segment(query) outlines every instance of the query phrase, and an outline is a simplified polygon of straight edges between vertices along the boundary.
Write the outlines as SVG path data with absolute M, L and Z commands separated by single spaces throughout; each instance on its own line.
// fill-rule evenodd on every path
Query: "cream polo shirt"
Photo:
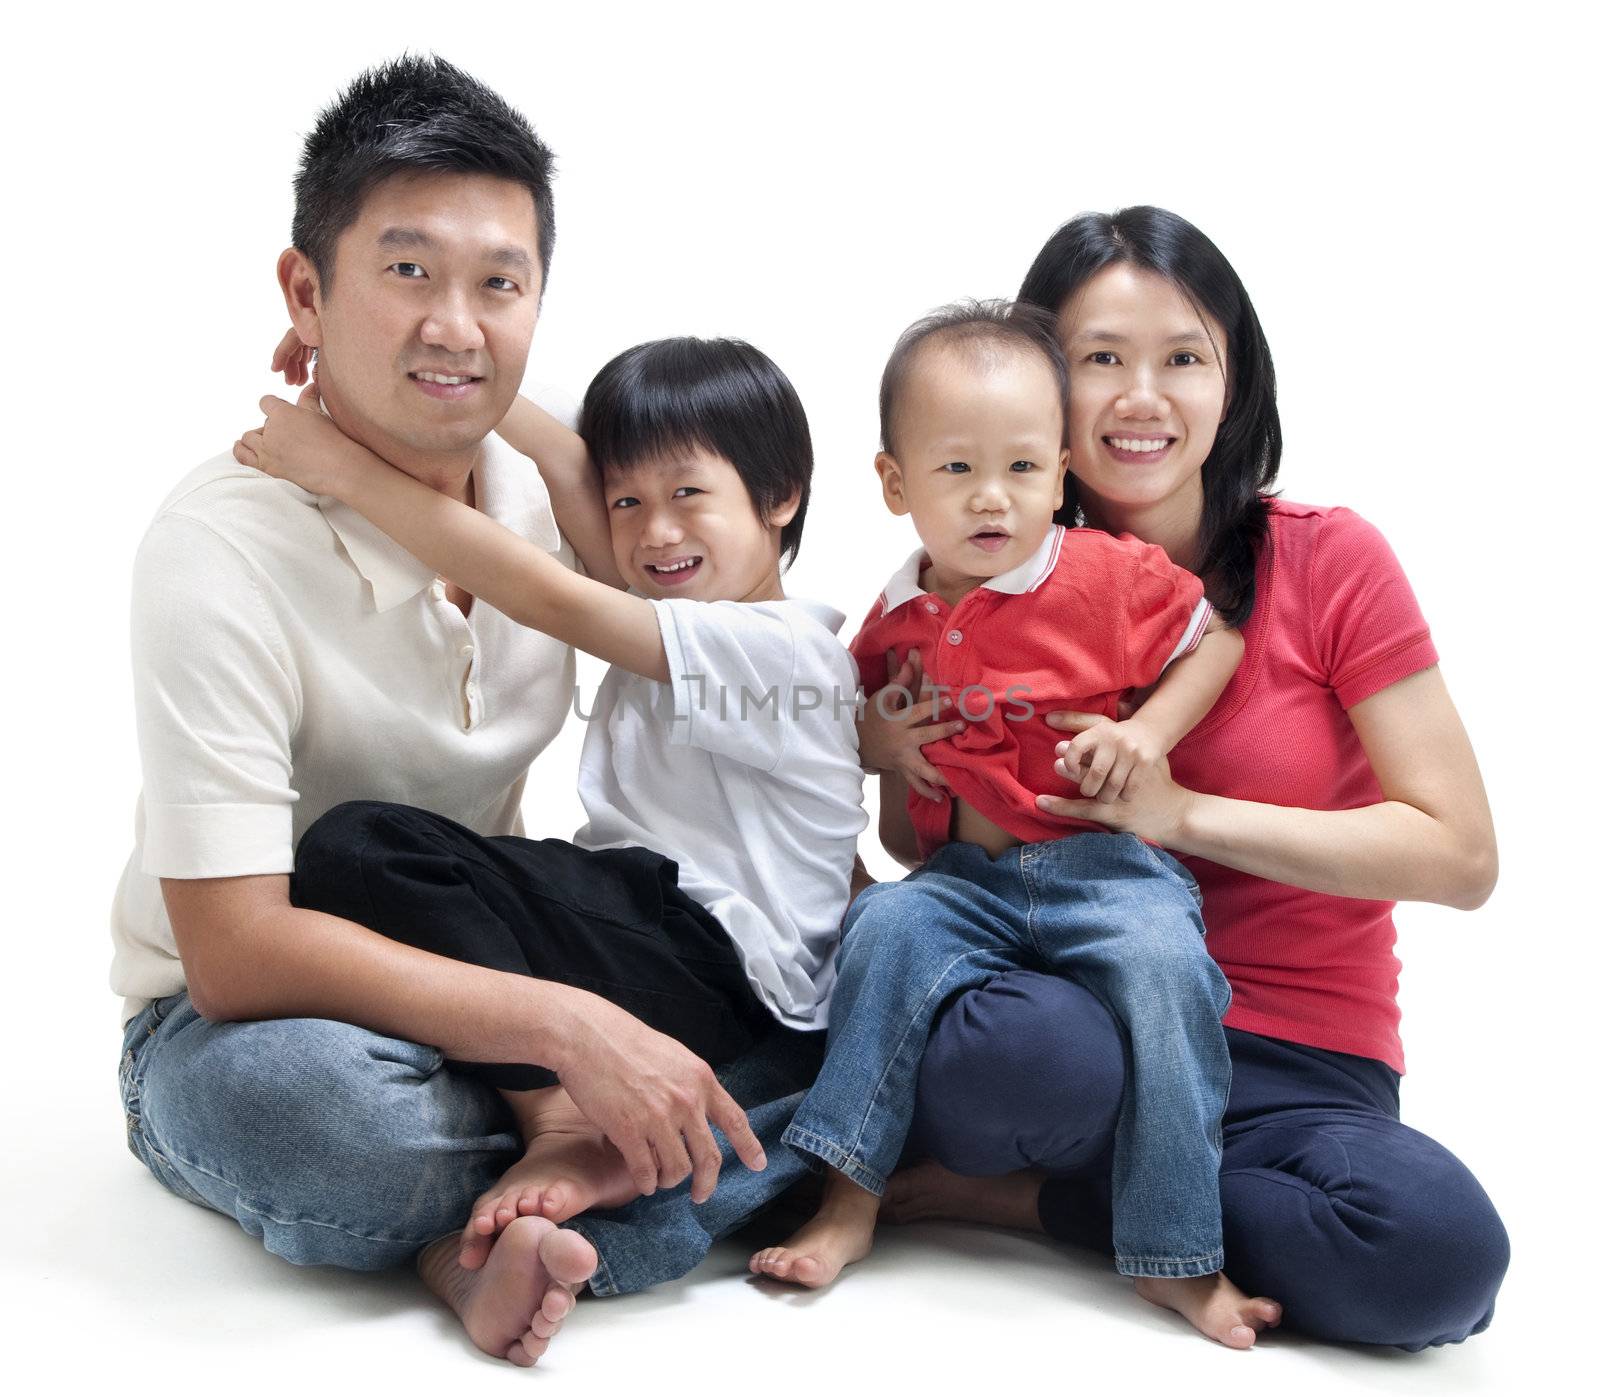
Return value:
M 220 456 L 193 471 L 166 499 L 139 548 L 133 582 L 132 635 L 135 709 L 144 783 L 135 818 L 135 843 L 112 908 L 112 987 L 125 997 L 124 1020 L 186 984 L 158 883 L 161 877 L 189 879 L 291 873 L 294 847 L 304 830 L 330 807 L 349 799 L 386 799 L 439 812 L 485 835 L 519 832 L 523 782 L 531 760 L 553 739 L 571 705 L 575 665 L 569 646 L 511 621 L 478 598 L 464 617 L 433 573 L 353 510 Z M 482 511 L 572 566 L 573 553 L 559 535 L 544 485 L 533 464 L 491 435 L 475 478 Z

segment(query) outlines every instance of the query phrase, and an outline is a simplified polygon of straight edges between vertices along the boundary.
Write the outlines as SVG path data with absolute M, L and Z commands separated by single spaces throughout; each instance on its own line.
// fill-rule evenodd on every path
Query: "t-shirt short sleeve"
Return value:
M 1143 687 L 1158 678 L 1166 666 L 1199 643 L 1211 614 L 1202 583 L 1194 575 L 1172 563 L 1160 546 L 1140 543 L 1132 559 L 1125 606 L 1124 687 Z
M 252 569 L 231 546 L 198 520 L 170 513 L 157 519 L 141 544 L 134 570 L 132 626 L 135 713 L 143 775 L 144 873 L 186 879 L 285 873 L 293 869 L 293 785 L 291 747 L 300 698 L 282 640 Z
M 796 683 L 797 643 L 793 626 L 779 605 L 663 599 L 654 601 L 668 662 L 673 702 L 672 741 L 736 760 L 764 772 L 771 772 L 781 761 L 795 703 L 811 703 L 813 696 Z
M 1387 541 L 1373 525 L 1349 509 L 1331 509 L 1321 524 L 1310 566 L 1309 588 L 1318 650 L 1328 681 L 1343 708 L 1349 708 L 1400 679 L 1437 664 L 1438 658 L 1428 627 L 1410 585 Z

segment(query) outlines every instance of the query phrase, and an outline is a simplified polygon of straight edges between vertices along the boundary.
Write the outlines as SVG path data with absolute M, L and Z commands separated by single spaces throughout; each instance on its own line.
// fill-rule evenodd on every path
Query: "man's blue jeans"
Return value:
M 472 1204 L 521 1155 L 522 1141 L 498 1092 L 482 1081 L 448 1068 L 440 1051 L 336 1021 L 309 1018 L 211 1024 L 180 994 L 156 1001 L 126 1025 L 119 1075 L 130 1150 L 170 1192 L 231 1217 L 275 1254 L 294 1263 L 373 1271 L 408 1264 L 423 1246 L 464 1226 Z M 601 1295 L 642 1290 L 688 1273 L 704 1258 L 712 1243 L 807 1173 L 807 1163 L 778 1140 L 822 1056 L 823 1034 L 778 1029 L 717 1073 L 724 1086 L 747 1111 L 770 1159 L 764 1174 L 746 1170 L 723 1139 L 723 1181 L 706 1205 L 691 1204 L 688 1182 L 621 1209 L 589 1215 L 573 1225 L 596 1243 L 601 1263 L 590 1289 Z
M 879 1195 L 902 1153 L 915 1107 L 919 1070 L 936 1013 L 949 998 L 1010 970 L 1029 968 L 1072 976 L 1115 1012 L 1126 1035 L 1131 1071 L 1117 1126 L 1112 1175 L 1113 1238 L 1118 1270 L 1132 1276 L 1191 1277 L 1221 1270 L 1223 1242 L 1218 1180 L 1222 1115 L 1230 1083 L 1229 1055 L 1221 1024 L 1231 991 L 1205 946 L 1195 881 L 1175 859 L 1131 836 L 1092 832 L 1015 848 L 996 858 L 972 844 L 950 844 L 905 879 L 868 888 L 849 909 L 830 1006 L 827 1054 L 821 1073 L 781 1138 Z

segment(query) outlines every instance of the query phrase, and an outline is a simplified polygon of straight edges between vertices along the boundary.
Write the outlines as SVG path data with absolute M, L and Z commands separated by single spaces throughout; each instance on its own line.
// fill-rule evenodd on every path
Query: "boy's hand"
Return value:
M 912 649 L 904 663 L 897 664 L 893 650 L 888 653 L 889 681 L 883 689 L 868 697 L 864 714 L 858 724 L 861 759 L 867 770 L 896 773 L 904 777 L 913 790 L 931 801 L 941 801 L 946 781 L 922 754 L 923 745 L 950 737 L 967 726 L 960 718 L 935 722 L 941 701 L 937 694 L 913 703 L 911 695 L 925 687 L 918 652 Z M 946 696 L 942 704 L 952 706 L 954 701 Z
M 315 377 L 314 350 L 302 342 L 292 327 L 284 336 L 274 351 L 270 371 L 275 374 L 282 371 L 287 385 L 295 387 L 302 386 Z
M 1056 714 L 1052 726 L 1078 729 L 1078 735 L 1069 742 L 1057 744 L 1057 770 L 1078 783 L 1081 796 L 1104 803 L 1133 799 L 1147 776 L 1166 755 L 1157 736 L 1136 717 L 1115 722 L 1101 714 Z
M 272 476 L 288 480 L 314 494 L 332 494 L 337 477 L 338 446 L 346 440 L 335 424 L 321 412 L 317 385 L 313 382 L 302 391 L 296 405 L 268 394 L 259 403 L 267 418 L 260 429 L 246 432 L 233 446 L 235 460 Z

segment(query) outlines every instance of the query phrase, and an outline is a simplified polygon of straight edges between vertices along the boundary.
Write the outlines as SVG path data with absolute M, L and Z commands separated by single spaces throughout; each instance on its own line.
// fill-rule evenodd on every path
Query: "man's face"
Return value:
M 520 385 L 537 318 L 541 281 L 534 198 L 523 186 L 489 175 L 431 174 L 393 176 L 371 190 L 356 221 L 338 238 L 331 288 L 317 293 L 318 377 L 328 409 L 344 429 L 380 453 L 457 453 L 474 447 L 502 420 Z

